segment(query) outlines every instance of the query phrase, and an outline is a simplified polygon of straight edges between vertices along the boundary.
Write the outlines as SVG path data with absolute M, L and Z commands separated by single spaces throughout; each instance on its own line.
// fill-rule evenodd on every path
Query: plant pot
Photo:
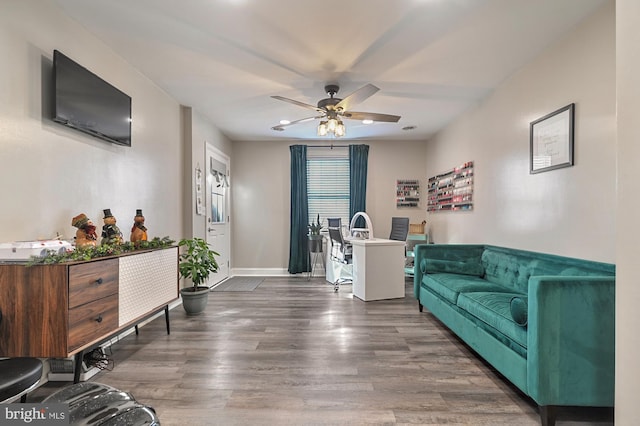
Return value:
M 195 292 L 193 287 L 188 287 L 180 289 L 180 291 L 182 298 L 183 308 L 189 316 L 202 314 L 206 308 L 210 290 L 208 287 L 200 286 L 195 289 Z
M 323 244 L 323 239 L 322 235 L 308 235 L 308 242 L 309 252 L 314 253 L 320 253 L 323 251 L 322 242 Z

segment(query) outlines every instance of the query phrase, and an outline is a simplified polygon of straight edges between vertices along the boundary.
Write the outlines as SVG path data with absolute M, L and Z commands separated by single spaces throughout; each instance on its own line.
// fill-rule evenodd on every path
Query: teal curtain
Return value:
M 349 145 L 350 179 L 350 219 L 359 211 L 366 211 L 366 197 L 367 175 L 369 145 Z M 366 226 L 365 220 L 361 217 L 355 222 L 355 227 L 362 228 Z
M 307 239 L 308 213 L 307 188 L 307 175 L 306 171 L 307 145 L 290 145 L 291 169 L 290 179 L 291 185 L 290 230 L 290 248 L 288 272 L 292 274 L 307 272 L 310 270 L 310 262 Z

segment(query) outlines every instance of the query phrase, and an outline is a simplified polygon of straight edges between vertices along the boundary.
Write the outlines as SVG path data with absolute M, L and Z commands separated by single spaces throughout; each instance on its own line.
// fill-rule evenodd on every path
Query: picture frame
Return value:
M 530 123 L 530 174 L 540 173 L 561 168 L 573 166 L 574 162 L 574 126 L 575 104 L 572 103 Z

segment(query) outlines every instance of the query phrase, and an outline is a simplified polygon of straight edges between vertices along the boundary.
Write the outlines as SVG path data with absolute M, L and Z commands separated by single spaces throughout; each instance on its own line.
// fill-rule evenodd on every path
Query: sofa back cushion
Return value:
M 486 280 L 509 287 L 526 294 L 528 290 L 529 277 L 534 276 L 615 276 L 615 265 L 553 255 L 486 245 L 481 260 L 485 273 Z
M 420 267 L 423 274 L 434 273 L 450 273 L 480 277 L 484 276 L 484 268 L 480 262 L 469 259 L 463 261 L 461 260 L 446 260 L 425 258 L 420 261 Z
M 482 256 L 482 264 L 485 270 L 485 279 L 491 282 L 499 284 L 513 289 L 521 293 L 527 293 L 529 277 L 535 272 L 535 266 L 532 261 L 500 249 L 492 248 L 487 247 Z
M 430 244 L 418 249 L 418 258 L 420 271 L 424 274 L 439 273 L 450 273 L 468 275 L 480 277 L 484 275 L 484 269 L 481 263 L 481 256 L 484 250 L 484 245 L 446 244 Z

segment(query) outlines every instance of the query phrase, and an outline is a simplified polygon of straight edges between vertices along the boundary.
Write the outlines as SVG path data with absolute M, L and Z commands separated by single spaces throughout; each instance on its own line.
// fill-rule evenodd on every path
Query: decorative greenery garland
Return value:
M 119 255 L 124 253 L 133 252 L 141 250 L 164 248 L 173 245 L 175 241 L 166 236 L 162 238 L 156 237 L 148 241 L 140 241 L 136 243 L 127 242 L 120 244 L 109 244 L 96 246 L 92 246 L 83 248 L 79 247 L 74 250 L 59 253 L 53 250 L 47 250 L 47 254 L 43 256 L 32 256 L 26 266 L 30 266 L 40 264 L 52 264 L 79 261 L 87 261 L 96 258 Z

